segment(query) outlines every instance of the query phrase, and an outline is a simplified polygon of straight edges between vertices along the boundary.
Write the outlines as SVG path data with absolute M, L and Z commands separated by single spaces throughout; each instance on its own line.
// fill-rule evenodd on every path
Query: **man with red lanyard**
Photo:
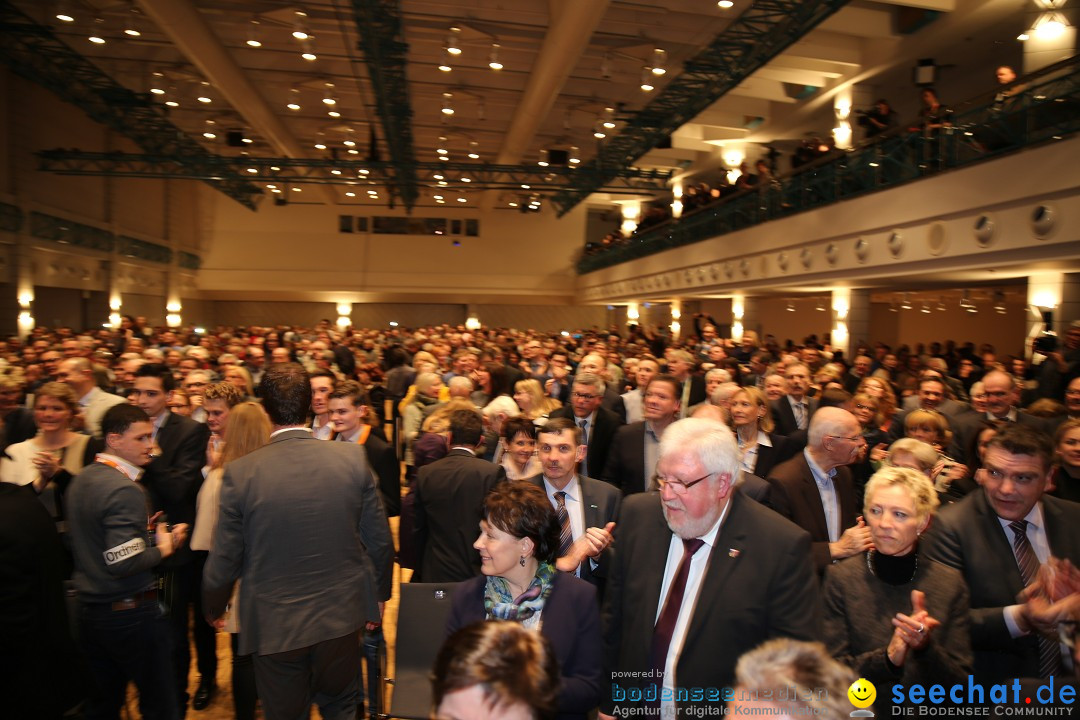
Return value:
M 129 680 L 138 686 L 140 712 L 148 720 L 179 718 L 174 686 L 169 625 L 158 600 L 154 567 L 185 543 L 189 527 L 182 523 L 170 528 L 164 523 L 158 523 L 151 539 L 148 534 L 147 495 L 139 483 L 143 466 L 151 461 L 153 427 L 145 411 L 133 405 L 123 404 L 109 408 L 100 423 L 107 449 L 79 474 L 69 491 L 69 523 L 75 563 L 74 581 L 81 601 L 81 637 L 94 685 L 85 718 L 118 718 L 126 697 L 126 687 Z

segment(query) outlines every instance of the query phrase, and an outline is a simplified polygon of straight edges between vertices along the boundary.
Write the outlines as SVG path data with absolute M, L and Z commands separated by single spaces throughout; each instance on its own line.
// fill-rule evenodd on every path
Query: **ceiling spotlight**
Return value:
M 793 303 L 794 302 L 789 301 L 786 307 L 786 311 L 791 312 L 795 312 L 795 307 Z
M 666 60 L 666 51 L 657 47 L 653 52 L 653 65 L 651 69 L 652 74 L 656 76 L 663 76 L 666 72 L 665 64 Z
M 1027 41 L 1030 37 L 1030 35 L 1026 32 L 1022 32 L 1017 36 L 1017 40 L 1022 42 Z
M 459 203 L 463 203 L 467 202 L 467 199 L 463 197 L 458 197 L 457 200 Z
M 454 115 L 454 110 L 451 103 L 452 99 L 452 93 L 448 92 L 444 92 L 442 95 L 443 99 L 443 103 L 441 111 L 444 115 Z
M 643 92 L 650 92 L 656 88 L 653 84 L 653 74 L 648 66 L 642 66 L 642 76 L 640 88 Z
M 613 129 L 616 127 L 615 118 L 615 109 L 611 107 L 605 107 L 602 118 L 603 127 L 607 129 Z
M 95 17 L 94 22 L 95 28 L 90 33 L 90 37 L 85 39 L 89 40 L 96 45 L 105 45 L 105 38 L 102 37 L 102 32 L 96 28 L 104 27 L 105 23 L 101 17 Z
M 323 98 L 322 102 L 327 105 L 331 105 L 331 106 L 336 104 L 337 100 L 328 94 Z
M 718 0 L 717 4 L 719 8 L 724 9 L 729 9 L 734 6 L 734 2 L 731 0 Z
M 124 29 L 123 33 L 131 37 L 137 37 L 141 36 L 141 33 L 137 26 L 136 17 L 136 9 L 131 8 L 130 14 L 125 17 Z
M 217 137 L 215 133 L 207 131 L 203 133 L 203 137 L 207 139 L 214 139 Z
M 602 125 L 598 123 L 594 129 L 593 136 L 597 139 L 605 139 L 606 135 Z
M 257 19 L 253 18 L 248 29 L 248 34 L 246 43 L 249 47 L 258 48 L 262 46 L 261 42 L 258 38 L 258 27 L 260 23 Z
M 940 298 L 936 308 L 939 311 L 947 311 L 947 307 L 944 302 L 944 297 Z
M 325 144 L 320 142 L 320 143 L 315 143 L 314 148 L 320 150 L 324 150 L 328 147 Z
M 306 13 L 300 9 L 295 12 L 296 17 L 294 29 L 292 36 L 298 40 L 306 40 L 311 37 L 307 31 L 305 23 Z
M 568 159 L 568 162 L 573 165 L 579 164 L 581 160 L 579 156 L 580 152 L 580 148 L 576 146 L 571 146 Z
M 901 308 L 905 310 L 909 310 L 913 308 L 910 298 L 910 294 L 905 293 L 901 304 Z
M 446 178 L 441 174 L 435 174 L 431 177 L 436 180 L 443 180 Z
M 341 117 L 341 113 L 335 110 L 331 110 L 327 113 L 329 117 L 335 118 L 339 118 Z
M 245 138 L 242 138 L 242 142 L 246 144 L 251 144 L 253 143 L 253 139 L 247 137 L 243 137 Z
M 200 103 L 208 104 L 212 102 L 212 100 L 209 96 L 205 95 L 200 95 L 197 99 Z
M 439 148 L 436 152 L 440 155 L 444 155 L 448 154 L 448 150 L 447 150 L 443 148 Z
M 548 150 L 541 150 L 539 159 L 538 164 L 541 167 L 549 167 L 548 156 Z
M 59 9 L 55 16 L 59 20 L 65 22 L 74 22 L 74 17 L 66 12 L 68 11 L 63 9 Z
M 448 52 L 439 66 L 438 64 L 438 69 L 443 72 L 452 72 L 452 67 L 450 63 L 451 57 Z
M 174 107 L 174 108 L 179 106 L 179 102 L 172 100 L 168 100 L 163 104 L 170 107 Z
M 348 191 L 345 193 L 346 197 L 355 197 L 355 192 L 349 191 Z
M 290 102 L 286 106 L 289 110 L 297 111 L 301 110 L 301 107 L 295 100 Z
M 931 309 L 928 303 L 924 302 L 922 306 L 921 311 L 922 313 L 929 314 L 931 313 Z
M 495 71 L 501 71 L 505 66 L 498 60 L 498 53 L 500 46 L 498 43 L 493 43 L 489 58 L 489 68 Z
M 342 143 L 347 147 L 354 147 L 356 143 L 352 140 L 346 140 Z
M 317 57 L 314 53 L 310 52 L 305 52 L 300 56 L 304 59 L 308 61 L 313 61 L 317 59 Z
M 462 52 L 458 38 L 461 31 L 459 27 L 451 27 L 446 42 L 446 51 L 452 55 L 459 56 Z

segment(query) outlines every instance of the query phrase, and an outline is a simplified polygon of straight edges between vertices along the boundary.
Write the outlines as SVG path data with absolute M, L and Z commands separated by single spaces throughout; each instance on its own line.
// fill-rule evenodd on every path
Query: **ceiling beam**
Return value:
M 13 72 L 54 92 L 58 97 L 82 110 L 93 120 L 130 139 L 145 152 L 170 154 L 184 159 L 197 161 L 215 156 L 169 120 L 147 94 L 138 94 L 119 84 L 83 56 L 57 38 L 50 29 L 37 23 L 5 0 L 0 0 L 0 23 L 3 27 L 3 40 L 0 44 L 0 61 L 9 65 Z M 256 209 L 256 200 L 261 198 L 262 192 L 246 179 L 231 172 L 207 181 L 208 184 L 252 210 Z
M 241 116 L 251 129 L 265 139 L 277 153 L 289 157 L 303 157 L 304 153 L 298 142 L 260 94 L 214 33 L 198 9 L 188 0 L 137 0 L 139 6 Z M 332 192 L 325 192 L 329 204 L 337 204 L 337 199 Z
M 583 169 L 595 171 L 595 175 L 584 174 L 574 187 L 556 195 L 554 201 L 560 215 L 567 213 L 599 186 L 598 179 L 629 166 L 672 133 L 726 94 L 845 5 L 848 0 L 756 0 L 705 48 L 684 64 L 684 71 L 676 77 L 641 111 L 633 115 L 620 133 L 606 142 L 597 155 Z

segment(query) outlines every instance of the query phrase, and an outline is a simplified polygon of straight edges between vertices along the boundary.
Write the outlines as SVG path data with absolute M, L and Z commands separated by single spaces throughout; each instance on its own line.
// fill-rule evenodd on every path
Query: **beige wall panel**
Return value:
M 281 207 L 265 203 L 254 213 L 225 198 L 215 197 L 213 235 L 200 279 L 202 290 L 263 291 L 270 290 L 414 293 L 418 299 L 463 291 L 476 294 L 573 296 L 575 276 L 571 267 L 582 238 L 585 214 L 581 208 L 560 221 L 550 212 L 529 216 L 503 211 L 488 212 L 417 208 L 415 217 L 480 218 L 481 237 L 409 236 L 337 233 L 339 214 L 363 216 L 403 214 L 382 208 L 343 206 L 332 208 L 291 204 Z

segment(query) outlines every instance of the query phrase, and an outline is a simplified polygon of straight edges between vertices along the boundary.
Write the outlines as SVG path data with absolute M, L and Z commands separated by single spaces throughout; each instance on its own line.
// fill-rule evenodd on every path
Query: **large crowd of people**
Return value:
M 878 709 L 914 703 L 890 687 L 1055 678 L 1059 687 L 1075 676 L 1073 633 L 1080 613 L 1080 322 L 1029 355 L 999 356 L 993 347 L 950 341 L 908 347 L 862 344 L 849 356 L 815 336 L 784 344 L 749 331 L 736 341 L 718 336 L 716 323 L 699 313 L 685 338 L 638 326 L 556 332 L 452 326 L 341 330 L 324 320 L 313 327 L 150 328 L 142 318 L 125 318 L 118 329 L 40 328 L 0 344 L 0 481 L 5 588 L 4 633 L 13 650 L 1 673 L 15 717 L 59 717 L 80 703 L 87 718 L 116 718 L 133 681 L 144 718 L 175 718 L 207 708 L 218 691 L 215 629 L 232 632 L 235 717 L 296 718 L 315 701 L 325 717 L 352 718 L 362 700 L 357 669 L 378 643 L 395 562 L 423 582 L 456 583 L 447 634 L 464 646 L 445 649 L 436 669 L 436 702 L 459 720 L 505 704 L 523 717 L 673 717 L 741 701 L 722 692 L 782 671 L 761 658 L 808 657 L 823 678 L 861 677 L 876 685 Z M 523 683 L 452 658 L 497 643 L 548 673 Z M 472 623 L 498 620 L 535 632 L 543 643 L 483 632 Z M 740 655 L 781 638 L 824 645 L 767 646 L 739 664 Z M 450 702 L 478 683 L 481 702 Z M 396 546 L 389 530 L 390 516 L 401 516 Z M 191 640 L 199 682 L 191 688 Z

